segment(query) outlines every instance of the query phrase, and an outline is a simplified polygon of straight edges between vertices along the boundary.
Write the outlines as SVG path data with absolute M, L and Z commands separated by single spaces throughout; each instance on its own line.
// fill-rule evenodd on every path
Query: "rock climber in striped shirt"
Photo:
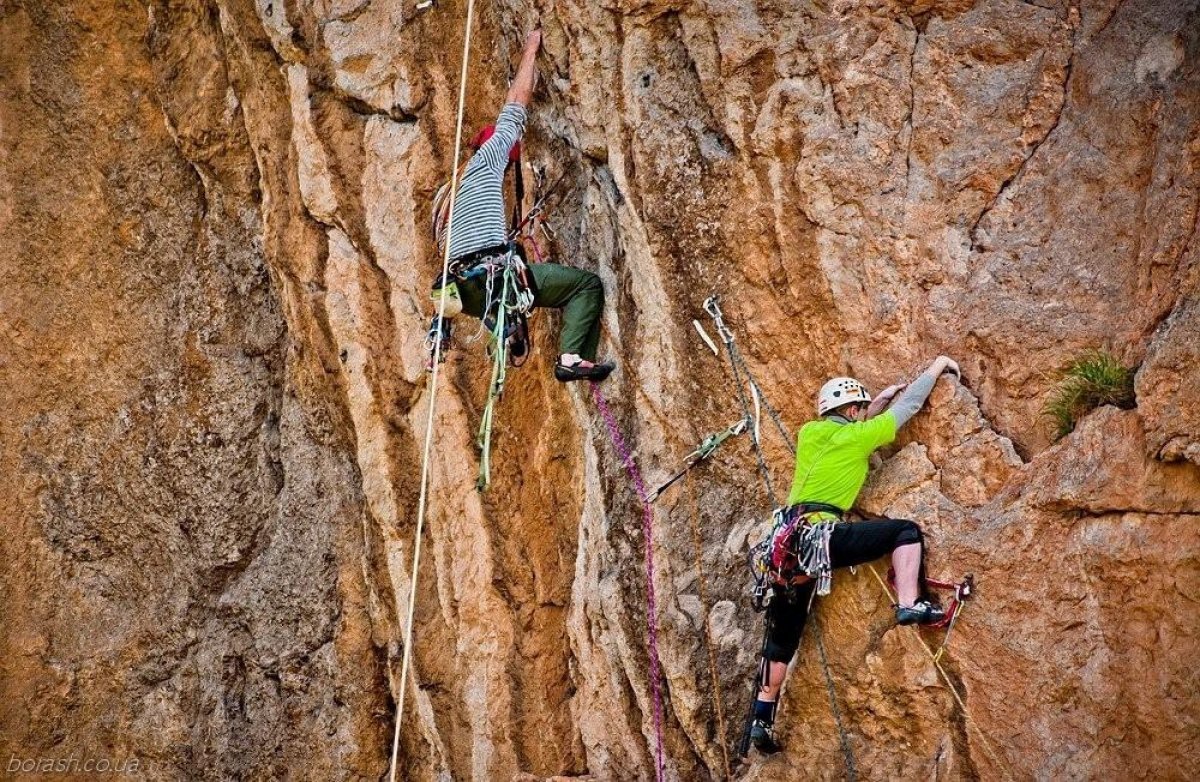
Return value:
M 536 83 L 535 61 L 541 42 L 541 30 L 535 30 L 528 34 L 521 62 L 496 123 L 483 128 L 470 143 L 475 150 L 462 173 L 455 201 L 450 243 L 452 267 L 466 268 L 509 251 L 503 191 L 504 174 L 511 163 L 519 159 L 519 141 L 525 126 L 528 106 Z M 563 315 L 560 350 L 554 373 L 559 381 L 604 380 L 615 368 L 615 362 L 596 363 L 604 301 L 603 285 L 597 274 L 553 263 L 530 264 L 534 307 L 562 309 Z M 473 276 L 457 281 L 463 312 L 474 317 L 485 318 L 486 276 Z M 445 224 L 436 220 L 438 246 L 445 248 Z M 525 348 L 521 346 L 513 349 L 517 354 Z

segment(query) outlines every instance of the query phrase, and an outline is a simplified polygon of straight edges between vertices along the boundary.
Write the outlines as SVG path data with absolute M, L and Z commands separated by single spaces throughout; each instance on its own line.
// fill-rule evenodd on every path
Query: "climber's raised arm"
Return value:
M 897 429 L 908 422 L 924 404 L 941 374 L 948 371 L 960 377 L 959 365 L 948 357 L 943 355 L 934 360 L 928 368 L 906 386 L 903 392 L 888 409 L 895 415 Z
M 903 383 L 891 386 L 880 392 L 871 402 L 868 407 L 864 418 L 869 419 L 873 418 L 883 412 L 891 401 L 895 398 L 896 394 L 905 389 L 907 385 Z
M 530 32 L 527 36 L 521 61 L 516 74 L 506 96 L 506 103 L 516 103 L 524 107 L 528 106 L 535 88 L 537 75 L 535 62 L 541 43 L 541 31 L 539 27 Z
M 520 65 L 495 124 L 484 126 L 470 142 L 481 165 L 486 166 L 497 177 L 502 177 L 509 164 L 519 157 L 518 143 L 524 131 L 527 118 L 526 110 L 536 83 L 535 62 L 541 39 L 540 29 L 529 33 Z

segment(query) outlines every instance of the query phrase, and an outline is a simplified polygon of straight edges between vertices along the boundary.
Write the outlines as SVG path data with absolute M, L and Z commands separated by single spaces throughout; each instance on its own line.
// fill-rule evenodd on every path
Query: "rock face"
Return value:
M 892 627 L 887 598 L 868 571 L 839 573 L 797 657 L 780 710 L 785 753 L 734 770 L 748 779 L 842 778 L 846 770 L 814 635 L 819 630 L 843 726 L 861 779 L 1193 778 L 1200 774 L 1200 626 L 1200 246 L 1200 3 L 1195 0 L 715 2 L 498 2 L 477 6 L 466 114 L 470 129 L 496 114 L 524 28 L 544 25 L 543 77 L 526 142 L 527 161 L 566 182 L 549 216 L 554 257 L 598 272 L 608 295 L 603 351 L 622 363 L 604 390 L 650 484 L 665 478 L 702 437 L 740 416 L 727 363 L 708 352 L 690 323 L 716 291 L 750 367 L 792 431 L 809 418 L 815 389 L 831 373 L 855 374 L 874 388 L 906 378 L 938 352 L 961 360 L 964 384 L 946 379 L 872 476 L 859 507 L 922 522 L 935 575 L 975 574 L 978 587 L 943 660 L 960 706 L 909 629 Z M 388 770 L 430 391 L 422 347 L 437 256 L 427 229 L 430 198 L 451 169 L 465 3 L 443 0 L 424 10 L 399 0 L 0 0 L 0 254 L 2 489 L 7 505 L 0 633 L 0 758 L 138 758 L 154 778 L 381 778 Z M 493 488 L 476 494 L 474 442 L 488 367 L 479 343 L 453 355 L 442 372 L 398 774 L 405 779 L 654 778 L 654 738 L 640 508 L 588 393 L 550 379 L 558 315 L 536 316 L 534 360 L 511 376 L 493 443 Z M 738 438 L 658 502 L 653 546 L 667 777 L 722 779 L 738 736 L 762 629 L 745 598 L 744 553 L 770 509 L 746 438 Z M 1098 409 L 1056 445 L 1039 413 L 1061 365 L 1098 346 L 1137 366 L 1137 410 Z M 789 453 L 763 429 L 776 492 L 785 490 Z

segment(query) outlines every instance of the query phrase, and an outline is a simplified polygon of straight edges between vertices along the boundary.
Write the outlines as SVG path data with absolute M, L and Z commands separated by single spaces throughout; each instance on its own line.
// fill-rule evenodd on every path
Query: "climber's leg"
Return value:
M 604 294 L 602 283 L 597 275 L 584 270 L 551 263 L 543 263 L 530 266 L 536 285 L 535 306 L 563 309 L 563 324 L 560 340 L 560 353 L 565 354 L 575 354 L 588 361 L 594 360 L 599 338 L 600 320 L 603 312 Z
M 922 559 L 922 545 L 919 541 L 898 546 L 892 553 L 892 558 L 898 602 L 903 606 L 912 606 L 918 599 L 919 590 L 918 581 Z
M 759 683 L 753 708 L 750 740 L 759 750 L 770 754 L 782 749 L 772 733 L 779 694 L 786 675 L 788 664 L 796 652 L 807 617 L 811 596 L 816 583 L 811 581 L 800 586 L 778 591 L 766 609 L 766 635 L 759 672 Z
M 598 276 L 585 270 L 549 263 L 530 265 L 536 291 L 534 305 L 541 307 L 560 308 L 563 312 L 563 324 L 560 339 L 560 354 L 555 375 L 561 380 L 589 379 L 600 380 L 607 376 L 615 366 L 610 363 L 594 364 L 600 333 L 600 320 L 603 314 L 604 298 L 603 286 Z
M 836 568 L 852 566 L 872 561 L 891 553 L 898 597 L 897 618 L 900 624 L 920 623 L 925 624 L 939 621 L 945 614 L 924 599 L 923 536 L 919 526 L 910 520 L 888 519 L 874 519 L 855 522 L 843 522 L 836 525 L 830 537 L 831 564 Z

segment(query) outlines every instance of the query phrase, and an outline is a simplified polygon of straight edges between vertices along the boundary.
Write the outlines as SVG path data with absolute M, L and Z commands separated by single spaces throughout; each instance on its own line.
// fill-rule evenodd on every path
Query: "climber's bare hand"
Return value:
M 947 356 L 941 355 L 936 359 L 935 364 L 938 370 L 937 373 L 939 375 L 947 371 L 953 373 L 955 377 L 961 379 L 961 372 L 958 364 Z

